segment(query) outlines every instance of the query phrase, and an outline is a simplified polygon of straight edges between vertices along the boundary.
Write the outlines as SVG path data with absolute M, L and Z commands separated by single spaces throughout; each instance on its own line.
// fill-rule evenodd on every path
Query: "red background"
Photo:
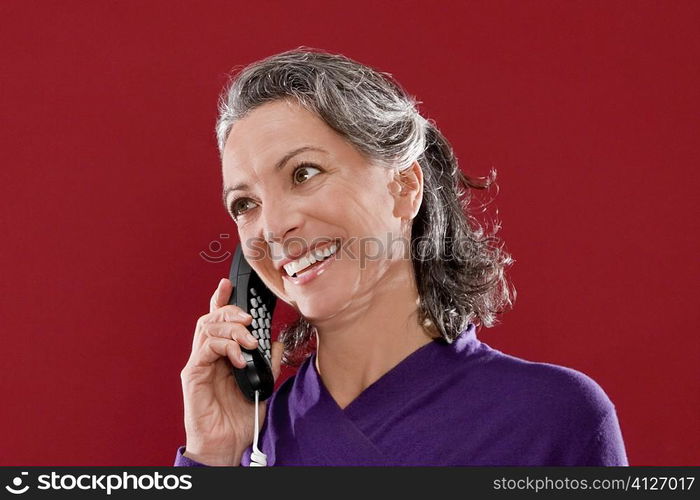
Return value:
M 515 306 L 496 328 L 479 330 L 480 339 L 512 355 L 573 367 L 596 379 L 616 404 L 631 465 L 700 465 L 698 303 L 698 222 L 699 10 L 697 2 L 339 2 L 330 4 L 295 1 L 286 6 L 265 2 L 167 2 L 0 2 L 1 128 L 2 249 L 0 465 L 170 465 L 184 436 L 179 373 L 188 357 L 196 317 L 208 312 L 208 300 L 219 279 L 227 275 L 230 259 L 213 265 L 198 254 L 223 243 L 219 255 L 234 248 L 235 228 L 220 205 L 220 174 L 213 130 L 218 96 L 232 68 L 302 44 L 339 52 L 394 75 L 451 140 L 464 170 L 479 177 L 496 167 L 500 191 L 492 206 L 503 226 L 499 234 L 517 261 L 509 273 L 518 293 Z

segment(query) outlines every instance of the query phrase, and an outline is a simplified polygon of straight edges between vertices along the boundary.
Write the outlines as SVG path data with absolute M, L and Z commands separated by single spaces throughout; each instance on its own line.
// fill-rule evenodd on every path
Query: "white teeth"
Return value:
M 334 254 L 337 250 L 337 244 L 334 243 L 323 250 L 315 250 L 302 257 L 283 266 L 288 275 L 292 276 L 302 270 L 317 262 L 322 260 Z
M 313 256 L 315 259 L 315 261 L 319 261 L 324 259 L 327 257 L 331 254 L 330 249 L 331 248 L 325 248 L 327 249 L 320 250 L 316 250 L 312 252 Z

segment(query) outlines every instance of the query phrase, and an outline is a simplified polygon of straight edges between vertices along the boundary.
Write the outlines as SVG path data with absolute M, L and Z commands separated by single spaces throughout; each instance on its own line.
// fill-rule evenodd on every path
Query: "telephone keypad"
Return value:
M 255 288 L 250 288 L 250 292 L 251 296 L 250 301 L 251 306 L 249 311 L 253 319 L 251 323 L 252 331 L 253 336 L 258 339 L 258 347 L 266 357 L 269 362 L 271 362 L 271 347 L 270 334 L 271 316 L 266 305 L 261 298 Z

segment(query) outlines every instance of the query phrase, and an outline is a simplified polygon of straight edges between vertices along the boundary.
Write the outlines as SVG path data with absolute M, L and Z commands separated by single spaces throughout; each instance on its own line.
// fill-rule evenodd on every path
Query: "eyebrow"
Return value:
M 324 153 L 328 153 L 323 149 L 312 146 L 303 146 L 287 152 L 275 165 L 275 171 L 277 172 L 281 170 L 286 164 L 290 160 L 295 156 L 303 152 L 310 151 L 316 151 Z M 246 183 L 240 183 L 232 187 L 224 188 L 222 195 L 222 201 L 226 209 L 228 210 L 226 203 L 227 197 L 230 192 L 238 190 L 245 190 L 250 188 Z

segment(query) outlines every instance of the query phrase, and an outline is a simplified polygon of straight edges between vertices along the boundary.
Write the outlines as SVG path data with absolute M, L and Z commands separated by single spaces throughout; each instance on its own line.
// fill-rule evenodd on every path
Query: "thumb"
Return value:
M 215 311 L 220 308 L 228 304 L 228 302 L 231 297 L 233 289 L 234 288 L 232 282 L 226 278 L 222 278 L 219 283 L 216 290 L 212 296 L 210 300 L 210 313 Z
M 277 341 L 272 341 L 271 351 L 272 371 L 274 380 L 276 381 L 280 373 L 281 369 L 281 361 L 283 356 L 284 350 L 284 343 Z

